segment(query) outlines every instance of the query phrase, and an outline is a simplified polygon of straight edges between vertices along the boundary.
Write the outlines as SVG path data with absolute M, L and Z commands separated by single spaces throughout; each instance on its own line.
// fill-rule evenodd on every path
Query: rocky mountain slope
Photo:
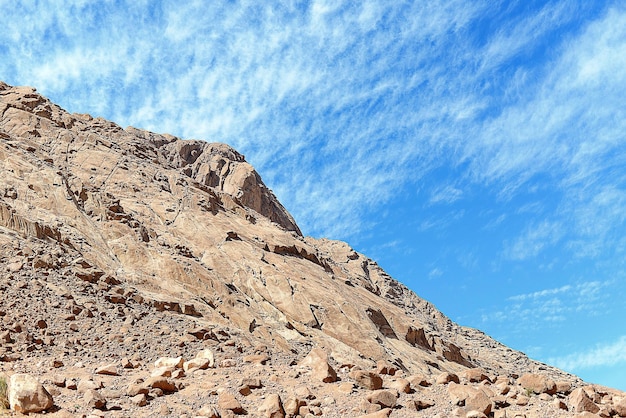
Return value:
M 12 410 L 29 409 L 18 400 L 19 390 L 31 386 L 41 392 L 26 398 L 43 400 L 39 408 L 54 416 L 232 416 L 242 414 L 264 417 L 295 416 L 355 417 L 367 414 L 374 416 L 574 416 L 579 413 L 626 417 L 626 396 L 618 391 L 587 385 L 578 378 L 505 347 L 480 331 L 456 325 L 434 307 L 386 274 L 376 263 L 341 242 L 302 236 L 297 224 L 241 154 L 226 145 L 181 139 L 114 124 L 88 115 L 70 114 L 28 87 L 12 87 L 0 82 L 0 373 L 8 383 Z

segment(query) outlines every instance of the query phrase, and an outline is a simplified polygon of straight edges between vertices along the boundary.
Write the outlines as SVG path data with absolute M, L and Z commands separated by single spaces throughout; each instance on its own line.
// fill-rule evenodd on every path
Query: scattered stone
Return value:
M 302 361 L 299 365 L 312 367 L 312 377 L 317 380 L 327 383 L 331 383 L 337 381 L 337 374 L 328 361 L 328 357 L 325 351 L 318 348 L 314 348 L 309 353 Z
M 411 402 L 412 406 L 418 411 L 425 409 L 427 409 L 434 406 L 435 404 L 433 401 L 429 400 L 420 399 L 416 399 Z
M 366 389 L 373 390 L 382 388 L 382 378 L 376 373 L 368 371 L 360 370 L 354 370 L 349 373 L 349 377 L 353 379 L 360 386 Z
M 268 360 L 269 362 L 270 358 L 267 354 L 252 354 L 243 357 L 243 361 L 249 363 L 255 363 L 265 365 Z
M 163 357 L 156 360 L 154 364 L 155 368 L 159 368 L 163 367 L 170 368 L 182 368 L 184 363 L 184 359 L 181 357 L 171 358 Z
M 119 374 L 117 371 L 117 366 L 114 364 L 109 364 L 97 368 L 95 371 L 96 374 L 107 375 L 114 376 L 118 376 Z
M 385 418 L 389 417 L 393 410 L 389 408 L 385 408 L 377 412 L 372 413 L 358 417 L 359 418 Z
M 373 404 L 377 404 L 385 408 L 391 408 L 395 407 L 398 397 L 397 393 L 388 390 L 382 389 L 380 390 L 376 390 L 367 394 L 366 397 L 367 401 Z
M 136 405 L 140 407 L 147 405 L 147 399 L 146 394 L 142 393 L 136 395 L 131 397 L 130 399 L 133 404 Z
M 101 384 L 102 383 L 93 381 L 93 380 L 82 379 L 78 381 L 77 389 L 79 393 L 84 393 L 89 390 L 93 389 L 94 390 L 100 389 L 101 388 Z
M 572 390 L 572 386 L 570 382 L 561 381 L 557 381 L 556 384 L 556 392 L 562 394 L 566 395 L 570 394 Z
M 257 378 L 243 378 L 240 382 L 241 387 L 242 386 L 247 386 L 253 389 L 257 389 L 262 387 L 261 379 Z
M 440 374 L 439 374 L 436 379 L 436 384 L 447 384 L 451 382 L 458 383 L 456 384 L 460 383 L 459 376 L 453 373 L 445 372 Z
M 626 393 L 623 397 L 616 402 L 614 403 L 614 407 L 616 414 L 620 417 L 626 417 Z
M 306 403 L 302 401 L 295 397 L 290 397 L 284 402 L 283 407 L 286 415 L 289 416 L 293 416 L 298 414 L 299 408 L 306 405 Z
M 42 412 L 50 409 L 53 405 L 53 399 L 51 395 L 35 377 L 27 374 L 14 374 L 9 378 L 8 399 L 10 408 L 15 411 L 25 414 Z
M 234 395 L 228 392 L 222 392 L 218 398 L 218 407 L 222 410 L 228 410 L 232 411 L 236 414 L 241 414 L 246 413 L 244 409 L 237 399 L 236 399 Z
M 299 399 L 312 400 L 316 398 L 315 396 L 310 389 L 306 386 L 301 385 L 301 386 L 296 387 L 295 392 L 296 395 Z
M 107 402 L 103 395 L 97 391 L 92 389 L 90 389 L 85 392 L 83 397 L 85 405 L 88 407 L 102 410 L 106 409 Z
M 407 393 L 407 394 L 411 392 L 411 385 L 409 381 L 405 379 L 401 378 L 397 379 L 395 379 L 388 383 L 388 387 L 392 389 L 394 389 L 401 393 Z
M 484 370 L 480 368 L 471 368 L 461 372 L 459 377 L 464 379 L 471 383 L 478 383 L 482 381 L 492 382 Z
M 491 411 L 492 407 L 492 403 L 491 401 L 482 390 L 476 388 L 471 386 L 462 385 L 451 382 L 447 388 L 452 403 L 460 406 L 464 406 L 469 410 L 475 410 L 488 415 Z
M 566 404 L 563 400 L 556 398 L 553 401 L 553 405 L 558 409 L 567 411 L 568 409 L 567 405 Z
M 217 410 L 212 406 L 206 406 L 198 410 L 197 414 L 202 417 L 211 418 L 220 418 L 220 416 Z
M 159 376 L 151 376 L 146 380 L 145 385 L 148 387 L 156 389 L 160 389 L 164 392 L 169 393 L 178 391 L 178 388 L 174 382 L 169 379 L 165 377 Z
M 426 387 L 432 386 L 431 385 L 430 379 L 424 376 L 418 375 L 414 375 L 407 378 L 407 379 L 413 387 L 419 387 L 417 386 Z
M 170 366 L 164 366 L 162 367 L 158 367 L 152 370 L 150 374 L 151 376 L 156 377 L 171 377 L 173 372 L 174 372 L 175 368 Z
M 150 389 L 148 385 L 143 382 L 144 381 L 139 380 L 128 385 L 126 392 L 127 396 L 134 397 L 140 394 L 148 394 Z
M 262 417 L 271 418 L 285 418 L 285 412 L 279 395 L 274 393 L 271 394 L 269 394 L 259 407 L 258 412 Z

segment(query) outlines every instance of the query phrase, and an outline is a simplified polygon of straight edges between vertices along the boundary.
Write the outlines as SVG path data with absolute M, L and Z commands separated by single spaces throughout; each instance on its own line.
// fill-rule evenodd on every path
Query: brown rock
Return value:
M 178 388 L 174 382 L 169 379 L 165 377 L 159 376 L 151 376 L 146 380 L 145 385 L 151 388 L 160 389 L 165 392 L 174 392 L 178 391 Z
M 360 404 L 359 407 L 359 411 L 362 413 L 367 414 L 372 413 L 378 411 L 382 409 L 381 405 L 374 403 L 369 402 L 367 399 L 363 399 Z
M 407 394 L 411 392 L 411 385 L 409 381 L 405 379 L 401 378 L 400 378 L 392 380 L 388 383 L 388 387 L 392 389 L 394 389 L 401 393 L 407 393 Z
M 295 388 L 295 392 L 296 396 L 300 399 L 307 400 L 311 400 L 316 398 L 316 397 L 312 392 L 309 387 L 308 387 L 304 385 L 300 385 Z
M 10 377 L 8 387 L 8 399 L 11 409 L 17 412 L 26 414 L 31 413 L 36 413 L 48 410 L 53 406 L 53 401 L 52 397 L 36 378 L 27 374 L 15 374 Z
M 223 410 L 228 410 L 232 411 L 236 414 L 244 414 L 245 410 L 233 394 L 226 392 L 222 392 L 218 398 L 218 407 Z
M 129 384 L 126 391 L 126 394 L 131 397 L 134 397 L 140 394 L 148 394 L 150 389 L 149 390 L 149 386 L 142 381 L 140 381 Z
M 558 409 L 567 411 L 568 409 L 567 405 L 566 404 L 563 400 L 556 398 L 553 401 L 553 405 Z
M 66 377 L 58 374 L 56 374 L 52 376 L 50 380 L 52 384 L 58 387 L 65 387 L 66 383 Z
M 472 368 L 462 371 L 459 376 L 459 377 L 473 383 L 478 383 L 482 381 L 486 381 L 491 382 L 491 380 L 483 369 L 479 368 Z
M 460 383 L 459 377 L 455 374 L 453 373 L 446 372 L 439 374 L 436 379 L 436 383 L 439 384 L 447 384 L 452 382 L 456 383 Z
M 262 417 L 271 418 L 285 418 L 285 412 L 283 408 L 282 402 L 278 394 L 269 394 L 259 407 L 258 412 Z
M 619 417 L 626 417 L 626 396 L 625 396 L 620 399 L 616 400 L 618 401 L 614 403 L 614 409 L 616 413 Z
M 130 399 L 133 404 L 142 407 L 146 405 L 147 405 L 147 401 L 146 394 L 142 393 L 141 393 L 131 397 Z
M 198 415 L 203 417 L 210 418 L 220 418 L 219 414 L 215 408 L 211 406 L 205 406 L 198 411 Z
M 95 371 L 96 374 L 108 375 L 113 376 L 118 376 L 119 374 L 117 370 L 117 366 L 114 364 L 109 364 L 97 368 Z
M 312 377 L 317 380 L 327 383 L 331 383 L 337 381 L 337 375 L 335 371 L 328 362 L 328 357 L 325 351 L 318 348 L 314 348 L 309 353 L 302 361 L 299 365 L 312 367 Z
M 568 395 L 571 391 L 572 390 L 572 386 L 570 382 L 562 381 L 557 381 L 556 384 L 556 389 L 557 393 Z
M 466 409 L 470 411 L 475 410 L 487 415 L 491 412 L 492 406 L 492 402 L 482 390 L 470 386 L 462 385 L 451 382 L 447 388 L 452 403 L 461 406 L 465 406 Z
M 257 389 L 262 387 L 261 379 L 257 378 L 245 378 L 241 379 L 240 384 L 242 386 L 247 386 L 251 388 L 252 389 Z
M 208 367 L 211 368 L 215 367 L 215 363 L 214 354 L 212 350 L 207 348 L 197 353 L 196 357 L 194 358 L 199 359 L 204 359 L 208 360 Z
M 393 411 L 393 410 L 389 408 L 385 408 L 377 412 L 375 412 L 357 417 L 360 418 L 386 418 L 390 416 Z
M 88 379 L 80 379 L 77 385 L 77 388 L 78 392 L 83 393 L 87 391 L 92 389 L 95 390 L 100 389 L 102 386 L 100 382 L 96 382 L 92 380 Z
M 162 367 L 158 367 L 152 370 L 150 374 L 152 376 L 167 377 L 171 377 L 173 372 L 177 369 L 171 366 L 164 366 Z
M 427 409 L 435 405 L 435 402 L 431 400 L 421 399 L 416 399 L 411 402 L 411 406 L 418 411 L 420 411 L 424 409 Z
M 578 388 L 571 392 L 568 398 L 569 403 L 572 407 L 574 412 L 589 412 L 594 414 L 600 411 L 599 406 L 595 404 L 584 389 L 585 388 Z
M 387 390 L 382 389 L 380 390 L 376 390 L 367 394 L 366 397 L 367 401 L 373 404 L 377 404 L 381 406 L 381 407 L 392 408 L 396 405 L 397 399 L 398 398 L 397 393 Z
M 432 384 L 429 378 L 419 375 L 412 375 L 407 378 L 407 379 L 413 387 L 417 387 L 419 386 L 424 387 L 428 387 Z
M 465 414 L 465 418 L 487 418 L 487 415 L 479 411 L 475 410 L 471 410 Z
M 556 383 L 552 380 L 543 375 L 531 373 L 521 376 L 517 381 L 519 385 L 526 389 L 532 390 L 536 394 L 546 393 L 551 395 L 556 394 L 557 390 Z
M 373 390 L 382 388 L 382 379 L 377 373 L 361 370 L 354 370 L 349 373 L 349 377 L 353 379 L 360 386 L 366 389 Z
M 266 364 L 266 362 L 270 360 L 270 357 L 266 354 L 252 354 L 250 355 L 244 356 L 243 359 L 244 362 L 262 364 L 262 365 Z
M 83 397 L 85 405 L 88 407 L 102 410 L 106 409 L 107 402 L 105 398 L 102 394 L 95 390 L 90 389 L 85 392 Z
M 490 399 L 486 396 L 484 392 L 480 390 L 477 390 L 469 396 L 465 401 L 465 406 L 469 409 L 478 411 L 486 415 L 489 415 L 492 409 L 492 403 Z
M 383 360 L 381 360 L 377 362 L 376 372 L 381 375 L 390 375 L 394 376 L 398 369 L 387 362 Z
M 206 369 L 210 367 L 210 360 L 208 359 L 201 359 L 195 358 L 188 361 L 184 362 L 183 366 L 183 370 L 186 372 L 202 369 Z
M 297 415 L 300 407 L 304 406 L 305 404 L 304 402 L 295 397 L 289 397 L 284 403 L 283 407 L 286 415 L 291 416 Z
M 181 357 L 171 358 L 163 357 L 156 360 L 154 364 L 155 368 L 163 368 L 161 367 L 170 368 L 182 368 L 184 363 L 184 359 Z

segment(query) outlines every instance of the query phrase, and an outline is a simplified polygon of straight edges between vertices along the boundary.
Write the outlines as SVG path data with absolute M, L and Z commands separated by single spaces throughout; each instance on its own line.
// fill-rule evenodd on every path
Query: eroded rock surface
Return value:
M 585 385 L 580 379 L 509 349 L 479 331 L 457 325 L 430 304 L 386 274 L 377 264 L 342 242 L 304 237 L 293 219 L 241 154 L 224 144 L 189 141 L 132 128 L 124 129 L 103 119 L 66 112 L 30 88 L 0 84 L 0 293 L 0 372 L 8 377 L 24 372 L 41 381 L 55 400 L 51 415 L 76 416 L 105 413 L 109 416 L 233 416 L 244 413 L 271 416 L 429 416 L 502 415 L 502 411 L 533 416 L 570 416 L 581 411 L 620 414 L 626 397 L 622 393 Z

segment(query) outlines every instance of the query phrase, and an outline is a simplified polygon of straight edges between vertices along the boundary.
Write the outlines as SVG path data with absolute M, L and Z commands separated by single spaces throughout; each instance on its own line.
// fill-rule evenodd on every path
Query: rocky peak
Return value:
M 75 139 L 75 133 L 80 132 L 85 136 L 89 133 L 93 134 L 93 138 L 114 136 L 115 142 L 109 144 L 111 152 L 129 151 L 142 158 L 150 157 L 169 168 L 175 168 L 185 175 L 204 185 L 231 196 L 235 202 L 255 211 L 288 230 L 301 234 L 297 224 L 273 193 L 263 182 L 252 166 L 246 162 L 244 156 L 227 145 L 194 140 L 182 140 L 170 135 L 160 135 L 130 127 L 126 130 L 113 123 L 86 115 L 71 115 L 39 94 L 32 87 L 12 87 L 2 82 L 0 86 L 0 114 L 7 113 L 12 120 L 19 120 L 21 125 L 19 131 L 12 127 L 11 134 L 18 139 L 33 139 L 41 136 L 38 127 L 53 131 L 57 138 L 65 137 L 70 141 L 68 152 L 72 152 L 71 146 Z M 39 142 L 49 146 L 54 145 L 45 138 Z M 107 144 L 109 142 L 94 140 L 94 145 Z M 42 123 L 42 118 L 48 121 Z M 11 122 L 7 126 L 11 128 Z

